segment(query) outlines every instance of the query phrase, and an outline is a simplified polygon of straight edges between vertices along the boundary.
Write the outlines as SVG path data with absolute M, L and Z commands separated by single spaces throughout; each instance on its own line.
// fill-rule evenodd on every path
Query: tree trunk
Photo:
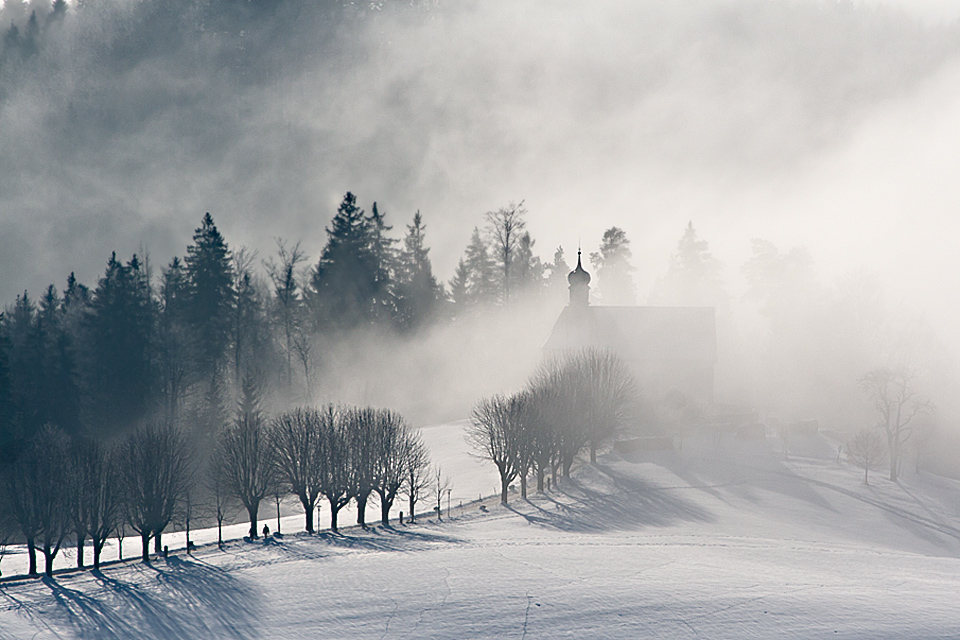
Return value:
M 85 537 L 81 534 L 77 534 L 77 568 L 84 569 L 84 545 Z
M 37 574 L 37 558 L 35 541 L 32 537 L 27 539 L 29 566 L 28 574 L 32 576 Z
M 409 521 L 411 524 L 415 522 L 415 505 L 416 501 L 413 495 L 409 495 Z
M 56 554 L 53 551 L 49 544 L 44 544 L 43 551 L 45 563 L 45 575 L 48 577 L 52 577 L 53 569 L 53 562 Z
M 521 492 L 521 496 L 523 500 L 527 499 L 527 480 L 526 473 L 521 473 L 520 476 Z
M 381 524 L 384 526 L 389 526 L 389 514 L 392 502 L 381 496 L 380 500 L 381 514 Z
M 300 499 L 305 515 L 305 526 L 307 533 L 314 533 L 313 516 L 313 510 L 314 508 L 305 497 L 301 497 Z
M 331 499 L 330 501 L 331 509 L 331 529 L 334 533 L 338 533 L 338 526 L 337 524 L 339 507 L 335 505 L 335 501 Z
M 359 495 L 356 497 L 357 505 L 357 522 L 362 528 L 366 528 L 365 518 L 365 514 L 366 504 L 368 499 L 368 495 Z
M 508 489 L 509 483 L 505 478 L 501 478 L 501 504 L 506 505 L 508 504 Z
M 146 563 L 150 563 L 149 550 L 149 544 L 150 536 L 148 532 L 143 532 L 145 533 L 141 533 L 142 553 L 142 562 Z
M 162 532 L 158 532 L 154 534 L 154 553 L 158 555 L 162 552 Z
M 252 541 L 258 538 L 257 525 L 259 503 L 247 507 L 250 524 L 249 537 Z
M 544 471 L 542 467 L 538 465 L 537 470 L 537 489 L 538 493 L 544 493 Z
M 276 534 L 282 535 L 281 529 L 280 514 L 280 496 L 276 494 L 275 498 L 276 498 L 277 517 L 277 521 Z
M 94 539 L 93 550 L 93 567 L 96 572 L 100 569 L 100 561 L 103 544 L 95 540 Z
M 897 471 L 898 453 L 897 446 L 891 443 L 890 450 L 890 480 L 896 483 L 897 479 Z

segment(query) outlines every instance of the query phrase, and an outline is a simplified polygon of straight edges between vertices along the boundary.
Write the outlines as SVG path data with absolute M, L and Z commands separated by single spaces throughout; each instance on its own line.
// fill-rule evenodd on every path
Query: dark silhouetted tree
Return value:
M 152 421 L 140 427 L 128 436 L 119 448 L 119 469 L 121 474 L 124 502 L 125 521 L 141 538 L 142 562 L 149 562 L 149 542 L 152 537 L 158 552 L 161 545 L 161 535 L 176 515 L 192 483 L 190 450 L 186 439 L 180 429 L 175 426 Z
M 398 265 L 397 300 L 398 321 L 403 328 L 410 330 L 416 330 L 435 317 L 438 303 L 442 297 L 442 289 L 434 276 L 424 237 L 426 227 L 423 223 L 421 214 L 418 210 L 414 216 L 412 224 L 407 226 L 407 233 L 404 239 L 404 245 L 399 257 Z
M 275 459 L 281 481 L 290 492 L 297 496 L 304 511 L 306 532 L 314 533 L 313 513 L 321 493 L 323 475 L 323 434 L 332 427 L 323 421 L 331 419 L 331 414 L 313 409 L 300 408 L 293 411 L 280 414 L 274 421 L 272 431 L 272 439 Z
M 118 261 L 114 253 L 109 260 L 105 275 L 100 279 L 94 292 L 87 324 L 88 350 L 90 363 L 88 388 L 91 395 L 91 405 L 88 423 L 100 431 L 110 433 L 133 425 L 142 420 L 152 407 L 154 396 L 153 356 L 155 335 L 155 309 L 146 275 L 136 255 L 125 266 Z
M 184 273 L 187 283 L 186 316 L 191 332 L 196 367 L 200 378 L 207 381 L 208 389 L 215 389 L 223 371 L 230 338 L 231 316 L 235 301 L 234 278 L 229 248 L 210 215 L 206 213 L 193 236 L 193 243 L 187 249 L 187 255 L 184 260 Z
M 492 461 L 497 467 L 501 484 L 501 504 L 507 504 L 509 484 L 518 476 L 519 471 L 516 453 L 522 415 L 522 399 L 518 396 L 508 396 L 496 395 L 477 403 L 471 412 L 471 421 L 466 433 L 466 439 L 479 456 Z
M 252 383 L 245 380 L 240 409 L 234 421 L 223 429 L 219 437 L 217 453 L 217 463 L 223 471 L 226 490 L 244 506 L 248 514 L 250 526 L 249 539 L 256 539 L 258 535 L 257 522 L 260 503 L 273 492 L 277 477 L 268 427 L 259 408 L 259 399 Z

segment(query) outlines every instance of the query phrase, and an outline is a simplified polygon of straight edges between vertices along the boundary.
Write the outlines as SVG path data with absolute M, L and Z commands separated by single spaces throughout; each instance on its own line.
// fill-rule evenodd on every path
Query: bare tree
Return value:
M 544 479 L 547 472 L 555 472 L 560 455 L 560 438 L 555 427 L 563 418 L 559 414 L 565 404 L 558 396 L 559 390 L 551 386 L 538 384 L 533 384 L 527 389 L 525 408 L 526 420 L 530 433 L 532 449 L 532 463 L 537 479 L 537 491 L 542 493 L 544 489 Z
M 161 547 L 161 534 L 174 518 L 192 482 L 189 448 L 182 431 L 175 426 L 158 423 L 148 423 L 133 432 L 119 450 L 120 470 L 123 486 L 126 522 L 141 538 L 143 562 L 149 562 L 149 542 L 152 536 L 156 548 Z
M 7 512 L 16 525 L 27 546 L 29 564 L 28 575 L 37 575 L 37 563 L 36 544 L 41 531 L 41 480 L 39 476 L 41 469 L 35 460 L 43 453 L 35 439 L 21 442 L 3 452 L 7 458 L 2 474 L 3 490 Z
M 510 297 L 511 271 L 521 240 L 522 232 L 526 224 L 524 218 L 526 211 L 523 200 L 518 204 L 512 203 L 495 211 L 486 212 L 487 229 L 493 248 L 495 258 L 501 270 L 501 283 L 503 291 L 503 303 L 508 302 Z
M 320 411 L 322 418 L 322 475 L 321 494 L 328 499 L 331 509 L 331 529 L 338 533 L 338 515 L 340 510 L 348 504 L 352 496 L 353 478 L 351 467 L 351 448 L 341 412 L 332 405 L 328 405 Z
M 389 513 L 407 475 L 407 465 L 411 459 L 410 451 L 422 445 L 419 435 L 412 433 L 402 416 L 395 412 L 381 409 L 377 411 L 375 444 L 376 448 L 376 483 L 374 489 L 378 496 L 381 509 L 381 523 L 385 526 L 389 524 Z
M 89 534 L 93 547 L 93 567 L 99 571 L 102 552 L 107 540 L 117 527 L 122 516 L 122 492 L 117 455 L 96 441 L 78 438 L 73 441 L 71 448 L 72 472 L 72 484 L 75 491 L 72 508 L 72 517 L 77 538 L 77 567 L 83 567 L 83 539 Z
M 17 522 L 13 516 L 12 509 L 9 503 L 6 492 L 6 485 L 4 477 L 8 470 L 9 461 L 0 456 L 0 564 L 9 551 L 9 545 L 14 542 L 17 529 Z M 2 570 L 0 570 L 0 577 L 2 577 Z
M 277 238 L 277 261 L 270 259 L 264 263 L 274 290 L 274 322 L 280 329 L 282 334 L 286 364 L 286 380 L 288 388 L 292 385 L 292 361 L 296 340 L 300 326 L 300 313 L 302 302 L 300 287 L 296 273 L 298 265 L 306 260 L 306 255 L 300 248 L 299 242 L 289 248 L 285 241 Z
M 520 471 L 516 454 L 519 426 L 521 422 L 522 403 L 518 396 L 509 397 L 496 395 L 488 399 L 481 400 L 471 411 L 471 422 L 466 431 L 466 439 L 480 457 L 493 461 L 498 470 L 501 484 L 501 504 L 508 504 L 508 489 L 510 484 L 517 476 Z
M 597 449 L 624 427 L 633 415 L 637 394 L 635 380 L 622 359 L 610 350 L 587 348 L 575 355 L 572 364 L 576 369 L 578 381 L 581 391 L 577 398 L 581 407 L 582 418 L 587 426 L 590 461 L 595 464 Z
M 226 475 L 219 452 L 215 452 L 208 464 L 207 470 L 206 481 L 210 496 L 210 507 L 212 507 L 217 524 L 218 536 L 218 547 L 223 547 L 223 524 L 227 516 L 227 511 L 232 503 L 231 496 L 227 489 L 227 482 Z
M 552 442 L 555 450 L 551 452 L 551 468 L 555 483 L 557 469 L 562 469 L 564 477 L 568 476 L 575 458 L 590 440 L 591 436 L 584 404 L 590 399 L 587 393 L 589 386 L 585 381 L 583 368 L 578 364 L 578 353 L 573 353 L 545 362 L 538 370 L 530 384 L 540 405 L 539 412 L 543 423 L 539 428 L 552 430 Z M 550 436 L 540 436 L 550 442 Z
M 377 409 L 368 408 L 352 408 L 342 413 L 350 450 L 351 493 L 357 504 L 357 523 L 366 528 L 365 516 L 366 506 L 370 495 L 377 487 L 377 438 L 378 420 Z
M 7 555 L 9 546 L 14 540 L 15 525 L 11 520 L 5 507 L 2 493 L 0 493 L 0 565 L 2 565 L 3 558 Z M 2 567 L 0 567 L 0 577 L 2 577 Z
M 878 429 L 862 429 L 855 434 L 854 438 L 847 443 L 847 452 L 850 459 L 858 466 L 864 469 L 864 484 L 869 484 L 868 479 L 869 470 L 879 468 L 882 464 L 885 452 L 885 445 L 883 441 L 883 435 Z
M 257 524 L 259 505 L 273 490 L 276 477 L 269 432 L 263 418 L 258 411 L 242 411 L 231 424 L 226 426 L 220 434 L 217 452 L 217 463 L 223 471 L 224 486 L 227 493 L 238 500 L 247 511 L 250 525 L 249 538 L 255 540 L 258 536 Z
M 878 413 L 878 426 L 884 430 L 887 440 L 891 482 L 897 480 L 902 447 L 912 433 L 912 420 L 919 415 L 929 413 L 932 408 L 932 404 L 919 396 L 913 386 L 915 375 L 904 365 L 892 367 L 880 367 L 872 370 L 860 379 L 860 386 L 869 397 Z
M 442 520 L 442 499 L 445 493 L 449 494 L 451 487 L 451 481 L 449 477 L 443 475 L 441 467 L 438 465 L 434 467 L 432 477 L 432 493 L 436 500 L 435 512 L 440 520 Z
M 299 500 L 305 513 L 305 526 L 308 533 L 314 533 L 313 513 L 321 493 L 323 461 L 322 457 L 323 451 L 322 442 L 325 414 L 315 409 L 299 408 L 293 411 L 281 414 L 274 420 L 272 437 L 275 459 L 281 481 Z
M 402 490 L 407 497 L 409 508 L 409 519 L 411 523 L 415 522 L 417 502 L 425 495 L 430 485 L 430 464 L 428 451 L 421 438 L 417 435 L 406 451 L 407 458 L 404 464 L 405 470 Z

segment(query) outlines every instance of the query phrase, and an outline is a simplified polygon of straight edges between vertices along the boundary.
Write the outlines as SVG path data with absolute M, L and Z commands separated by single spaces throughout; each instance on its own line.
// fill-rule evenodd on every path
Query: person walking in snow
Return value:
M 266 538 L 270 535 L 270 531 L 268 525 L 264 524 L 262 532 L 263 533 L 263 537 Z

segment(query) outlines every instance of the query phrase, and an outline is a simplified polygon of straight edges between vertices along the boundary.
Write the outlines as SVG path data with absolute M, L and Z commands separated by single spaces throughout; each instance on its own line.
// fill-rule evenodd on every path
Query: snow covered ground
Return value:
M 453 516 L 441 523 L 430 517 L 413 526 L 344 531 L 344 536 L 288 534 L 281 540 L 202 547 L 190 557 L 181 552 L 147 566 L 133 562 L 106 568 L 101 575 L 63 572 L 51 580 L 0 582 L 0 638 L 260 638 L 470 638 L 474 637 L 569 638 L 960 638 L 960 483 L 910 472 L 898 486 L 877 475 L 864 487 L 860 471 L 835 462 L 835 448 L 817 438 L 791 443 L 791 460 L 783 460 L 778 443 L 686 439 L 682 451 L 603 456 L 598 467 L 585 466 L 547 495 L 501 507 L 493 497 L 481 504 L 466 501 L 496 488 L 494 470 L 466 454 L 459 423 L 423 430 L 452 483 Z M 283 522 L 287 533 L 302 527 L 299 517 Z

